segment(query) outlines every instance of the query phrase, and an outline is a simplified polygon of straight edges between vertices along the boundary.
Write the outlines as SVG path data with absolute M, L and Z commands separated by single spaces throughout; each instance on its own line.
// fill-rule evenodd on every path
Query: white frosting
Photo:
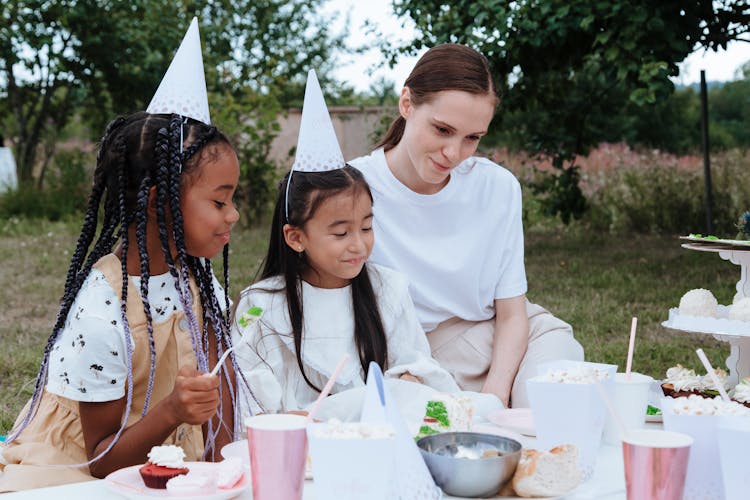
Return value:
M 316 427 L 312 434 L 316 437 L 340 439 L 384 439 L 393 437 L 395 434 L 393 428 L 387 425 L 356 422 L 342 422 L 336 419 L 330 419 L 327 425 Z
M 727 403 L 718 396 L 712 399 L 706 398 L 696 395 L 692 395 L 688 397 L 680 397 L 675 399 L 673 410 L 674 415 L 681 415 L 704 416 L 708 415 L 719 416 L 750 416 L 750 409 L 736 402 L 732 401 Z
M 172 495 L 181 496 L 188 496 L 210 494 L 214 493 L 216 486 L 216 481 L 214 477 L 208 474 L 195 472 L 192 471 L 187 474 L 174 477 L 167 481 L 166 486 L 167 492 Z
M 543 376 L 537 380 L 547 382 L 569 384 L 594 384 L 597 380 L 601 381 L 607 379 L 609 375 L 607 371 L 592 367 L 581 366 L 576 368 L 566 369 L 550 370 Z
M 185 453 L 181 447 L 173 445 L 154 446 L 148 454 L 149 462 L 161 466 L 175 468 L 180 468 L 184 467 L 184 463 Z
M 710 374 L 707 374 L 701 378 L 701 382 L 704 390 L 718 390 Z M 726 384 L 727 374 L 725 370 L 717 368 L 713 370 L 715 374 L 723 388 L 726 389 Z
M 744 403 L 746 402 L 750 402 L 750 378 L 744 378 L 739 384 L 735 386 L 732 397 L 737 401 Z
M 241 459 L 237 457 L 229 457 L 218 464 L 217 485 L 219 488 L 224 489 L 232 488 L 241 478 L 244 472 L 243 469 L 243 464 Z
M 732 305 L 729 310 L 728 317 L 731 320 L 736 320 L 741 321 L 750 322 L 750 297 L 744 297 Z
M 680 314 L 695 316 L 702 316 L 717 317 L 718 301 L 710 291 L 706 289 L 701 288 L 688 291 L 680 300 L 679 309 Z
M 668 369 L 666 373 L 666 378 L 663 383 L 673 385 L 675 391 L 699 391 L 703 389 L 703 382 L 700 376 L 697 375 L 694 370 L 686 368 L 679 364 Z

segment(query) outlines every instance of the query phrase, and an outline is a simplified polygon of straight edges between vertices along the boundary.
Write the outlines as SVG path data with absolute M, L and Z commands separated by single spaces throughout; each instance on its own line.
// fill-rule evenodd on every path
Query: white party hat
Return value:
M 210 125 L 210 118 L 197 17 L 194 17 L 167 71 L 146 111 L 155 114 L 168 114 L 173 113 L 194 119 Z
M 333 126 L 315 71 L 311 69 L 308 74 L 295 160 L 291 171 L 318 172 L 338 169 L 346 166 Z

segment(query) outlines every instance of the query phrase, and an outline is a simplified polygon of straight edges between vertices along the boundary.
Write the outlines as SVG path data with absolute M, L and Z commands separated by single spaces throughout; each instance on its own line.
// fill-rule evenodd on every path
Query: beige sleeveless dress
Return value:
M 14 442 L 0 449 L 5 466 L 0 479 L 0 493 L 92 480 L 88 467 L 60 467 L 65 464 L 80 464 L 87 461 L 77 402 L 45 391 L 37 415 Z M 196 361 L 184 312 L 180 311 L 163 322 L 153 325 L 156 356 L 155 375 L 150 408 L 172 392 L 177 371 L 184 365 L 195 367 Z M 149 378 L 150 356 L 146 318 L 138 289 L 129 281 L 127 305 L 127 316 L 134 343 L 133 362 L 133 391 L 132 406 L 127 425 L 132 425 L 141 418 Z M 204 441 L 201 425 L 181 424 L 163 443 L 180 445 L 185 452 L 187 461 L 199 460 L 204 450 Z M 121 295 L 122 277 L 120 260 L 112 253 L 97 261 L 94 267 L 102 272 L 117 296 Z M 202 329 L 202 318 L 200 302 L 194 299 L 194 312 Z M 194 282 L 191 278 L 191 290 L 194 298 L 199 296 Z M 26 412 L 30 401 L 21 413 L 16 424 Z

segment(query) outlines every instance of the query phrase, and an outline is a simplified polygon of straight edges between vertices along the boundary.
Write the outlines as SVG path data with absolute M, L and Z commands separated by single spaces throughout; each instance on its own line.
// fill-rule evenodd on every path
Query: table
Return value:
M 622 451 L 620 446 L 602 445 L 598 454 L 596 467 L 592 478 L 581 486 L 573 493 L 565 497 L 566 500 L 626 500 L 625 485 Z M 7 494 L 0 496 L 0 500 L 78 500 L 92 498 L 119 498 L 108 489 L 103 481 L 84 482 Z M 316 496 L 314 481 L 306 481 L 303 500 L 323 500 Z M 252 494 L 248 491 L 235 498 L 242 500 L 252 500 Z M 533 447 L 534 438 L 524 438 L 524 447 Z M 647 428 L 661 428 L 661 424 L 647 424 Z M 457 498 L 444 495 L 445 500 Z M 503 497 L 499 496 L 495 499 L 512 498 L 518 497 Z

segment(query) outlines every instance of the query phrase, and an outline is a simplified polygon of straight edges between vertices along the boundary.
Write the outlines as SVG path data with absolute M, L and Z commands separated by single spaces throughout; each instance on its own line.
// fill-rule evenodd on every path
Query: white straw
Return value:
M 316 400 L 313 404 L 308 414 L 306 422 L 311 422 L 320 404 L 325 397 L 327 397 L 330 392 L 336 379 L 342 370 L 349 358 L 349 354 L 344 354 L 334 370 L 326 384 Z
M 607 408 L 620 430 L 623 437 L 627 434 L 627 429 L 622 419 L 619 414 L 615 409 L 613 404 L 599 380 L 597 379 L 594 383 L 595 386 L 603 400 Z
M 637 323 L 637 317 L 633 317 L 632 319 L 627 358 L 626 367 L 626 380 L 629 381 L 630 380 L 630 376 L 634 351 L 634 346 L 635 338 Z
M 712 380 L 724 401 L 729 402 L 731 401 L 723 385 L 717 376 L 704 352 L 701 348 L 697 348 L 696 352 Z

